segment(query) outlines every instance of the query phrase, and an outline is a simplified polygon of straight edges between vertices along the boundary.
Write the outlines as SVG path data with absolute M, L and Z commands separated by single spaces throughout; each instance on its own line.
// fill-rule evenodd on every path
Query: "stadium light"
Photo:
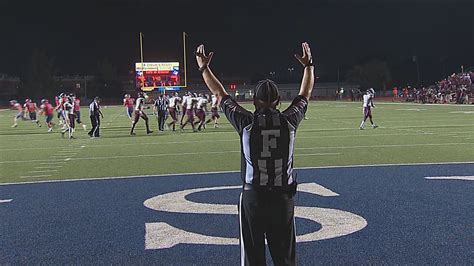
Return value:
M 290 78 L 292 77 L 292 73 L 294 70 L 294 68 L 293 67 L 289 67 L 288 69 Z

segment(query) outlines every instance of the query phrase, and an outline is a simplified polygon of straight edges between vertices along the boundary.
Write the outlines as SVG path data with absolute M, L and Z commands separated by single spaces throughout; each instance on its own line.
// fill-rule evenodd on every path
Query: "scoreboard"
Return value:
M 157 88 L 164 87 L 171 87 L 180 85 L 180 77 L 179 62 L 145 62 L 141 63 L 135 63 L 135 72 L 136 76 L 135 80 L 137 89 L 144 91 L 152 91 Z

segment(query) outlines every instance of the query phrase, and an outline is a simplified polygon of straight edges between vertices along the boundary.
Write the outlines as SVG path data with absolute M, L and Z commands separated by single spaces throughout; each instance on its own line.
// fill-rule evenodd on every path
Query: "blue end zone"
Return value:
M 192 264 L 238 264 L 240 260 L 240 248 L 236 245 L 181 244 L 165 249 L 145 250 L 145 223 L 165 222 L 179 229 L 204 235 L 233 238 L 239 237 L 237 215 L 221 214 L 198 214 L 155 211 L 144 206 L 144 201 L 158 195 L 188 189 L 240 185 L 240 173 L 223 173 L 225 174 L 150 177 L 125 179 L 30 184 L 0 186 L 0 199 L 14 199 L 8 203 L 0 203 L 0 262 L 4 263 L 91 264 L 103 263 L 179 265 Z M 426 180 L 425 176 L 474 176 L 474 164 L 453 164 L 448 165 L 392 166 L 313 169 L 298 170 L 298 182 L 303 183 L 317 183 L 339 194 L 336 198 L 299 192 L 295 198 L 298 206 L 328 208 L 347 211 L 363 217 L 369 224 L 363 229 L 349 235 L 318 241 L 297 243 L 298 264 L 474 264 L 473 238 L 474 181 L 450 180 Z M 224 189 L 190 194 L 186 199 L 192 202 L 235 205 L 236 210 L 240 189 Z M 298 235 L 320 230 L 322 226 L 307 219 L 297 218 Z

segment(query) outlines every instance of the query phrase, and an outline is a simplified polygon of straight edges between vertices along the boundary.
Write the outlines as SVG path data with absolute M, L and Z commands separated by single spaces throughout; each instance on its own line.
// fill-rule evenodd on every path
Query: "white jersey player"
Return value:
M 132 124 L 130 135 L 137 135 L 134 133 L 134 129 L 140 118 L 141 118 L 145 121 L 146 127 L 146 133 L 149 134 L 154 132 L 149 129 L 149 120 L 145 112 L 143 111 L 145 103 L 145 98 L 147 97 L 145 93 L 140 92 L 138 95 L 136 102 Z
M 175 92 L 174 96 L 169 99 L 169 101 L 168 112 L 172 119 L 172 123 L 171 121 L 168 125 L 170 127 L 172 127 L 172 130 L 175 131 L 175 127 L 177 120 L 177 112 L 178 108 L 182 101 L 177 92 L 176 94 Z
M 187 105 L 186 107 L 188 97 L 190 97 L 190 95 L 191 94 L 187 93 L 182 97 L 181 108 L 181 110 L 182 114 L 180 123 L 182 126 L 184 118 L 186 115 Z
M 63 106 L 64 110 L 63 108 L 65 119 L 65 124 L 66 128 L 61 132 L 63 138 L 66 131 L 68 133 L 70 139 L 74 139 L 75 137 L 73 136 L 75 129 L 75 123 L 76 117 L 74 111 L 74 103 L 72 97 L 68 97 L 64 103 Z
M 195 125 L 199 124 L 198 129 L 199 132 L 202 128 L 205 128 L 205 121 L 207 109 L 208 100 L 206 94 L 206 97 L 203 95 L 201 93 L 197 99 L 196 110 L 196 116 L 197 116 L 199 120 L 196 122 L 195 121 Z
M 359 128 L 362 130 L 365 128 L 365 123 L 367 119 L 368 118 L 369 118 L 372 125 L 372 128 L 377 128 L 378 126 L 374 123 L 372 119 L 371 108 L 374 107 L 373 98 L 375 97 L 375 93 L 374 89 L 370 88 L 372 89 L 367 90 L 366 94 L 363 97 L 363 120 L 362 120 Z
M 187 106 L 185 107 L 186 109 L 182 111 L 186 113 L 186 119 L 185 123 L 182 123 L 181 128 L 182 129 L 189 123 L 190 123 L 192 127 L 194 132 L 198 131 L 195 129 L 194 120 L 194 112 L 195 106 L 197 102 L 197 97 L 193 97 L 192 93 L 191 95 L 190 93 L 184 100 L 183 98 L 183 106 Z
M 214 121 L 214 128 L 218 128 L 218 120 L 220 117 L 219 113 L 218 112 L 218 101 L 216 96 L 212 94 L 211 99 L 211 118 L 206 121 L 206 124 L 212 122 L 210 121 Z

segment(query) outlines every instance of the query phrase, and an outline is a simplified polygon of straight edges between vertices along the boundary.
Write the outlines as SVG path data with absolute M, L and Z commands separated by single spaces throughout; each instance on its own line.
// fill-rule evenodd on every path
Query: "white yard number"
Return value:
M 277 148 L 277 138 L 280 137 L 280 130 L 262 130 L 261 133 L 263 137 L 263 151 L 261 152 L 261 156 L 262 158 L 271 157 L 271 153 L 270 148 Z
M 321 228 L 316 231 L 306 233 L 301 235 L 297 235 L 297 242 L 308 242 L 344 236 L 361 230 L 367 226 L 367 221 L 362 217 L 353 213 L 336 209 L 301 206 L 295 206 L 295 216 L 300 218 L 307 219 L 320 224 Z M 210 191 L 230 189 L 241 189 L 241 186 L 228 186 L 223 187 L 199 188 L 173 192 L 157 196 L 147 199 L 144 203 L 145 206 L 153 210 L 174 213 L 215 214 L 219 214 L 238 215 L 236 205 L 221 204 L 199 203 L 190 201 L 186 198 L 189 194 Z M 145 224 L 145 249 L 149 250 L 170 248 L 178 244 L 236 245 L 240 242 L 237 237 L 232 238 L 204 235 L 198 233 L 186 231 L 175 227 L 165 222 L 151 222 Z M 298 186 L 299 192 L 304 192 L 325 197 L 334 197 L 340 195 L 316 183 L 303 183 Z

